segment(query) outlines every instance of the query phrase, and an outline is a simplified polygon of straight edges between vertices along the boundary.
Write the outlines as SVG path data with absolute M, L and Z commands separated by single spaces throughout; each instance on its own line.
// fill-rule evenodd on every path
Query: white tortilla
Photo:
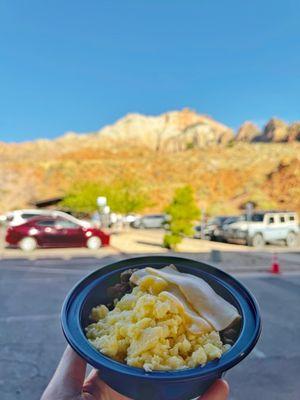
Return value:
M 206 320 L 196 313 L 187 301 L 178 288 L 174 285 L 170 285 L 169 289 L 161 292 L 160 296 L 163 296 L 176 303 L 183 311 L 186 317 L 189 322 L 188 330 L 194 334 L 207 333 L 212 332 L 213 328 Z
M 152 275 L 160 277 L 170 284 L 170 289 L 164 290 L 177 298 L 178 302 L 184 305 L 186 312 L 198 326 L 200 328 L 201 325 L 200 320 L 196 321 L 195 315 L 189 312 L 195 310 L 198 315 L 209 323 L 212 327 L 218 331 L 225 329 L 227 327 L 234 321 L 240 317 L 237 309 L 214 291 L 210 285 L 201 278 L 192 275 L 179 272 L 174 266 L 168 266 L 161 269 L 147 268 L 135 272 L 131 277 L 131 281 L 137 285 L 143 276 Z M 204 328 L 206 324 L 202 324 L 202 328 Z M 173 290 L 175 286 L 177 290 Z

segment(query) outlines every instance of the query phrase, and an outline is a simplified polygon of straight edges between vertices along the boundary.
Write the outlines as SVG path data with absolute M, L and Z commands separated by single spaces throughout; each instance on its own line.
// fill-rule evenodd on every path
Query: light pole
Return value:
M 105 211 L 107 210 L 107 206 L 109 208 L 107 205 L 107 198 L 104 196 L 98 196 L 96 201 L 99 211 L 100 220 L 101 226 L 105 225 Z

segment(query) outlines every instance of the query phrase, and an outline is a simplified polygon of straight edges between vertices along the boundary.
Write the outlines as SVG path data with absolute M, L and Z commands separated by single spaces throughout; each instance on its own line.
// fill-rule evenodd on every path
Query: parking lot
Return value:
M 266 272 L 270 268 L 275 254 L 278 259 L 280 266 L 283 271 L 294 271 L 299 269 L 300 262 L 299 259 L 300 247 L 290 249 L 284 246 L 274 246 L 268 245 L 263 248 L 258 250 L 252 247 L 235 244 L 230 244 L 197 239 L 185 238 L 179 246 L 177 254 L 213 263 L 227 270 L 236 272 L 240 271 L 251 272 L 257 271 Z M 125 257 L 129 254 L 138 255 L 151 253 L 160 254 L 174 254 L 162 247 L 163 236 L 164 232 L 161 230 L 128 229 L 120 232 L 116 232 L 111 235 L 111 246 L 102 248 L 99 250 L 91 250 L 84 248 L 38 249 L 32 252 L 26 253 L 19 249 L 5 248 L 3 241 L 3 231 L 2 234 L 2 246 L 0 246 L 0 259 L 4 260 L 11 259 L 24 259 L 24 262 L 50 258 L 55 265 L 58 260 L 62 260 L 81 259 L 81 261 L 92 259 L 103 259 L 103 257 Z
M 67 293 L 76 282 L 90 272 L 116 260 L 144 254 L 169 254 L 160 246 L 162 233 L 158 231 L 130 231 L 112 236 L 112 247 L 91 251 L 84 249 L 60 249 L 38 250 L 28 255 L 16 250 L 6 249 L 1 251 L 0 270 L 0 300 L 2 305 L 0 319 L 0 384 L 1 400 L 38 400 L 54 369 L 66 344 L 60 328 L 59 315 L 62 302 Z M 294 400 L 299 399 L 300 387 L 299 380 L 294 379 L 300 368 L 300 350 L 298 344 L 298 334 L 300 327 L 298 304 L 300 300 L 300 276 L 299 249 L 295 249 L 291 252 L 283 247 L 269 247 L 259 252 L 247 247 L 187 239 L 181 244 L 179 256 L 213 262 L 217 266 L 234 274 L 254 293 L 261 307 L 263 322 L 263 330 L 261 338 L 257 346 L 250 356 L 226 375 L 231 387 L 231 400 L 247 399 Z M 278 253 L 282 274 L 274 275 L 267 272 L 271 264 L 273 251 Z

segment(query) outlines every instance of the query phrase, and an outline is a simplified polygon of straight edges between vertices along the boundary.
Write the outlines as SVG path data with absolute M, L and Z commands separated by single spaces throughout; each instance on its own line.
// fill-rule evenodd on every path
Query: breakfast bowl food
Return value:
M 204 263 L 176 257 L 152 256 L 128 259 L 104 267 L 89 275 L 75 286 L 65 300 L 62 311 L 62 327 L 67 340 L 74 350 L 90 364 L 99 370 L 101 378 L 116 391 L 135 400 L 187 400 L 200 395 L 218 378 L 248 355 L 258 340 L 261 325 L 258 307 L 254 298 L 242 284 L 226 273 Z

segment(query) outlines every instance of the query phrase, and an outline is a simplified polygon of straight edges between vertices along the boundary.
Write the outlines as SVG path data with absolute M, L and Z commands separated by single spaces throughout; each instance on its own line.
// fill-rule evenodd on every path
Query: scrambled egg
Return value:
M 92 345 L 102 353 L 116 360 L 134 367 L 143 368 L 147 371 L 158 370 L 179 370 L 203 365 L 209 361 L 220 358 L 230 346 L 222 343 L 218 332 L 212 326 L 210 329 L 197 334 L 190 330 L 189 314 L 185 313 L 180 304 L 167 294 L 166 289 L 169 285 L 164 279 L 153 276 L 146 276 L 140 282 L 138 286 L 133 289 L 132 293 L 124 295 L 120 300 L 115 302 L 115 307 L 111 312 L 104 304 L 92 309 L 91 316 L 94 322 L 86 328 L 87 337 Z

